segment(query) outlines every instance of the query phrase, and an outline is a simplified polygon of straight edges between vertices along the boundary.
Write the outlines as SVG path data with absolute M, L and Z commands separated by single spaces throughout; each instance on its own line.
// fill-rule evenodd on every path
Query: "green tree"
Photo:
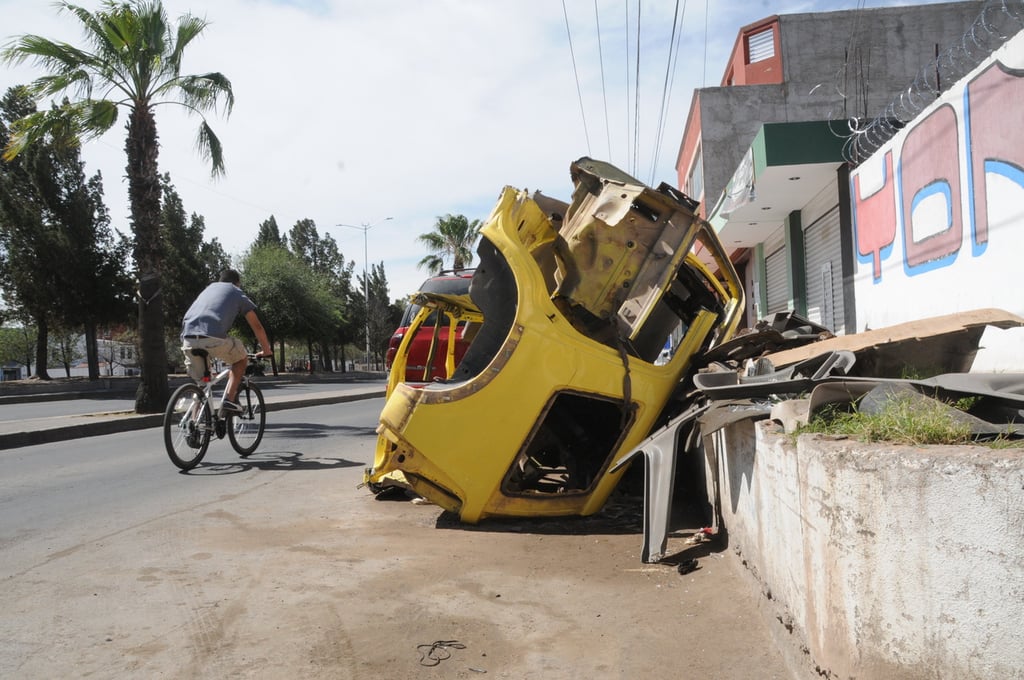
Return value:
M 80 351 L 80 346 L 79 342 L 81 335 L 73 329 L 59 325 L 51 331 L 49 344 L 50 358 L 55 362 L 63 366 L 66 377 L 70 377 L 72 365 L 84 358 Z
M 36 329 L 29 325 L 13 325 L 0 327 L 0 364 L 6 365 L 12 363 L 26 366 L 28 375 L 32 375 L 32 368 L 37 339 Z
M 224 172 L 221 144 L 202 113 L 217 110 L 222 102 L 229 114 L 235 100 L 229 80 L 220 73 L 184 75 L 180 72 L 184 50 L 206 29 L 207 21 L 185 13 L 172 28 L 160 0 L 129 0 L 119 3 L 108 0 L 95 13 L 68 2 L 59 3 L 60 9 L 71 13 L 82 25 L 88 46 L 83 48 L 33 35 L 23 35 L 0 52 L 1 60 L 14 64 L 30 61 L 49 72 L 29 85 L 32 95 L 41 98 L 72 90 L 79 98 L 65 110 L 33 113 L 18 121 L 3 156 L 9 160 L 50 133 L 70 142 L 97 137 L 115 125 L 120 107 L 128 109 L 126 149 L 130 210 L 134 234 L 133 255 L 138 280 L 139 320 L 142 377 L 136 399 L 137 413 L 161 412 L 167 399 L 167 357 L 162 299 L 160 293 L 162 258 L 160 239 L 160 188 L 157 158 L 159 149 L 154 106 L 165 103 L 179 104 L 201 118 L 196 143 L 199 153 L 210 162 L 214 177 Z
M 180 344 L 177 339 L 181 329 L 181 321 L 192 302 L 209 283 L 216 280 L 220 271 L 230 266 L 230 259 L 217 239 L 205 240 L 205 221 L 202 216 L 194 213 L 188 218 L 182 199 L 171 182 L 169 173 L 161 175 L 161 240 L 164 248 L 161 287 L 165 312 L 165 329 L 168 339 L 175 345 Z
M 273 245 L 283 247 L 287 247 L 287 238 L 282 236 L 275 218 L 272 214 L 270 217 L 259 225 L 258 233 L 253 245 L 260 246 Z
M 131 286 L 125 268 L 128 244 L 122 235 L 115 238 L 103 198 L 102 178 L 98 173 L 87 181 L 78 148 L 56 144 L 50 138 L 37 142 L 31 149 L 11 161 L 0 161 L 0 253 L 0 274 L 8 303 L 21 307 L 40 329 L 37 368 L 38 377 L 46 377 L 48 330 L 51 325 L 84 330 L 90 377 L 98 378 L 98 354 L 96 350 L 96 329 L 98 322 L 124 322 Z M 9 123 L 36 109 L 34 103 L 23 88 L 11 88 L 0 101 L 0 147 L 9 140 Z
M 330 298 L 328 305 L 331 311 L 330 316 L 338 321 L 334 325 L 325 327 L 325 334 L 316 340 L 319 351 L 310 350 L 311 355 L 319 355 L 322 369 L 329 370 L 339 361 L 344 366 L 344 345 L 357 337 L 347 319 L 352 315 L 349 306 L 352 274 L 355 262 L 346 262 L 333 237 L 328 234 L 320 237 L 313 220 L 303 219 L 296 223 L 290 232 L 288 240 L 292 251 L 306 263 L 326 284 Z
M 313 342 L 329 333 L 340 321 L 340 306 L 331 293 L 328 278 L 314 270 L 297 255 L 279 246 L 253 246 L 242 260 L 243 287 L 259 308 L 260 317 L 272 343 L 278 345 L 281 365 L 286 364 L 285 347 L 288 339 L 303 340 L 311 349 Z
M 432 274 L 440 273 L 444 268 L 445 258 L 451 258 L 453 270 L 465 269 L 472 263 L 474 247 L 479 236 L 480 220 L 469 221 L 464 215 L 447 214 L 443 217 L 438 217 L 433 231 L 417 236 L 417 241 L 428 248 L 429 252 L 418 264 L 419 267 L 424 267 Z
M 133 285 L 127 266 L 131 243 L 124 235 L 111 229 L 109 213 L 104 203 L 102 178 L 99 172 L 84 183 L 83 165 L 79 162 L 77 148 L 73 150 L 74 158 L 65 185 L 71 189 L 64 199 L 56 202 L 58 220 L 62 228 L 61 252 L 67 257 L 54 253 L 62 264 L 63 284 L 60 289 L 61 302 L 55 311 L 58 325 L 68 329 L 80 328 L 84 336 L 89 379 L 99 379 L 98 328 L 102 325 L 127 323 L 131 316 Z
M 0 293 L 4 302 L 22 322 L 24 327 L 34 326 L 36 376 L 47 380 L 47 337 L 51 312 L 57 305 L 55 294 L 59 286 L 58 277 L 61 259 L 52 255 L 57 249 L 58 236 L 51 220 L 47 220 L 48 212 L 39 184 L 49 184 L 53 173 L 53 148 L 44 141 L 23 157 L 0 163 Z M 35 104 L 22 88 L 11 88 L 0 101 L 0 144 L 10 139 L 10 122 L 35 110 Z M 32 360 L 24 364 L 31 367 Z
M 358 316 L 360 321 L 361 339 L 364 339 L 368 329 L 370 355 L 366 359 L 368 364 L 383 366 L 383 359 L 389 339 L 401 321 L 403 308 L 389 299 L 389 288 L 383 262 L 373 265 L 365 277 L 361 275 L 357 277 L 361 291 L 352 293 L 352 307 L 359 310 Z M 367 284 L 370 288 L 367 296 Z

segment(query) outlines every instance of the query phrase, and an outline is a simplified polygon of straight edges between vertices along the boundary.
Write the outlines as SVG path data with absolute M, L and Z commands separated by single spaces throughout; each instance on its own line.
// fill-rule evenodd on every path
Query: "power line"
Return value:
M 665 79 L 663 85 L 662 98 L 655 135 L 654 152 L 652 156 L 650 177 L 648 184 L 653 186 L 665 125 L 665 121 L 671 90 L 671 82 L 674 78 L 673 58 L 682 32 L 681 27 L 677 36 L 677 26 L 681 24 L 681 17 L 679 11 L 679 0 L 676 0 L 673 16 L 672 32 L 670 38 L 666 63 Z M 682 9 L 685 15 L 685 2 Z
M 565 20 L 567 36 L 576 84 L 581 115 L 584 131 L 588 154 L 591 155 L 589 136 L 586 120 L 578 72 L 574 52 L 569 22 L 565 4 L 565 0 L 562 0 L 562 7 Z
M 631 172 L 634 176 L 638 174 L 639 166 L 638 161 L 639 139 L 640 99 L 639 91 L 640 89 L 640 67 L 641 45 L 641 10 L 642 0 L 637 0 L 637 25 L 636 48 L 635 71 L 636 69 L 634 95 L 635 100 L 634 121 L 634 154 Z
M 702 81 L 701 88 L 706 87 L 706 78 L 708 50 L 708 34 L 709 12 L 709 0 L 705 0 L 705 9 L 704 14 L 705 18 L 704 33 L 704 46 L 702 72 Z
M 603 55 L 598 4 L 598 0 L 594 0 L 594 4 L 595 18 L 601 75 L 601 82 L 605 121 L 607 145 L 608 161 L 612 162 L 610 131 L 610 125 L 608 113 L 607 98 L 603 60 Z M 563 1 L 563 10 L 564 8 L 564 0 Z
M 628 0 L 624 4 L 625 9 L 624 36 L 625 41 L 624 48 L 625 77 L 626 89 L 625 105 L 626 117 L 626 132 L 625 136 L 626 142 L 626 161 L 627 166 L 632 156 L 632 140 L 630 118 L 631 113 L 629 104 L 630 96 L 630 71 L 629 66 L 630 62 L 629 39 L 629 4 Z

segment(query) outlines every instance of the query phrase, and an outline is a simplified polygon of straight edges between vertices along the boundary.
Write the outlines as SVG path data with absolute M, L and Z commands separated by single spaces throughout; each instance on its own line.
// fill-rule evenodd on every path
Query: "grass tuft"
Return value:
M 824 407 L 800 432 L 811 432 L 847 436 L 869 442 L 888 442 L 911 445 L 948 444 L 954 445 L 974 443 L 970 428 L 967 424 L 958 422 L 951 416 L 948 406 L 940 402 L 925 403 L 902 396 L 895 396 L 877 413 L 862 413 L 854 404 L 852 412 L 833 404 Z

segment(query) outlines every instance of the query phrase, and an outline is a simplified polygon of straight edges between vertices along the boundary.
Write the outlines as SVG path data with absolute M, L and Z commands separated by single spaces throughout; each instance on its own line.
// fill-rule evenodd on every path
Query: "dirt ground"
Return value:
M 640 500 L 618 501 L 593 519 L 485 522 L 475 528 L 459 524 L 435 506 L 376 499 L 354 485 L 358 469 L 316 474 L 263 473 L 257 485 L 242 493 L 224 495 L 187 512 L 145 519 L 70 551 L 20 577 L 8 579 L 6 600 L 23 623 L 17 640 L 8 640 L 20 678 L 299 678 L 322 679 L 421 678 L 758 678 L 792 678 L 768 633 L 772 622 L 758 611 L 758 597 L 736 554 L 713 543 L 687 545 L 688 530 L 672 534 L 667 564 L 641 564 Z M 698 570 L 680 575 L 676 563 L 696 557 Z M 53 605 L 39 610 L 42 594 Z

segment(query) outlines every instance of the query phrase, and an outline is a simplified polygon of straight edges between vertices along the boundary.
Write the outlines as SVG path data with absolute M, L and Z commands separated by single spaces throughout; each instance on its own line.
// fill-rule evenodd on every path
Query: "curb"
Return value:
M 153 414 L 137 415 L 131 412 L 109 414 L 110 417 L 89 423 L 81 423 L 27 432 L 0 434 L 0 450 L 51 443 L 73 439 L 112 434 L 162 426 L 164 414 Z M 350 394 L 341 394 L 329 396 L 266 403 L 267 413 L 299 408 L 385 397 L 385 390 L 378 391 Z

